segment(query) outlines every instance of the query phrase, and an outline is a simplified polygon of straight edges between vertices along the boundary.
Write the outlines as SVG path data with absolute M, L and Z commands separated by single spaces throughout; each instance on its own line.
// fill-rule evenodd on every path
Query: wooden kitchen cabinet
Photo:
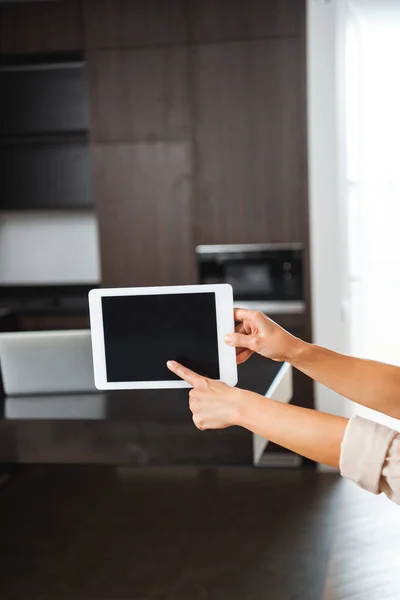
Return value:
M 94 186 L 99 226 L 102 266 L 102 283 L 106 286 L 137 286 L 187 284 L 196 282 L 191 199 L 191 156 L 189 144 L 183 143 L 121 144 L 96 144 L 93 149 Z
M 301 126 L 302 115 L 299 49 L 297 39 L 281 39 L 200 45 L 193 48 L 190 57 L 190 69 L 192 80 L 194 104 L 194 138 L 196 150 L 195 208 L 196 244 L 277 242 L 297 242 L 305 240 L 307 228 L 306 217 L 306 199 L 302 191 L 303 169 L 303 130 Z
M 186 48 L 179 46 L 117 50 L 95 51 L 88 52 L 87 63 L 91 104 L 92 140 L 104 142 L 179 140 L 188 140 L 191 134 L 188 103 L 187 66 L 187 57 Z
M 0 5 L 0 54 L 38 54 L 47 53 L 81 51 L 83 47 L 83 31 L 80 5 L 78 0 L 61 0 L 57 2 L 26 2 Z
M 298 36 L 301 25 L 301 17 L 303 9 L 303 3 L 299 0 L 187 0 L 188 28 L 188 40 L 195 43 L 261 39 L 271 37 Z
M 301 25 L 301 17 L 304 6 L 302 0 L 109 0 L 84 0 L 84 8 L 86 43 L 89 48 L 125 48 L 142 46 L 212 42 L 253 39 L 282 36 L 297 36 Z
M 126 48 L 138 46 L 145 46 L 175 44 L 182 44 L 186 42 L 187 36 L 186 31 L 185 8 L 186 0 L 84 0 L 85 37 L 87 48 Z
M 153 205 L 156 214 L 169 192 L 158 169 L 140 163 L 139 157 L 145 147 L 148 156 L 158 155 L 158 148 L 184 147 L 190 166 L 191 185 L 187 189 L 182 218 L 190 220 L 190 235 L 180 228 L 180 216 L 174 235 L 168 238 L 174 248 L 157 246 L 160 255 L 174 256 L 177 263 L 170 273 L 174 281 L 179 271 L 185 280 L 192 280 L 193 267 L 188 267 L 187 252 L 192 256 L 195 244 L 279 242 L 302 242 L 308 247 L 304 81 L 304 1 L 252 0 L 247 4 L 236 0 L 153 0 L 147 3 L 142 0 L 84 0 L 84 10 L 89 84 L 91 103 L 91 138 L 94 145 L 94 199 L 99 211 L 101 251 L 114 245 L 118 217 L 124 229 L 136 210 L 141 214 Z M 121 276 L 112 273 L 111 259 L 103 255 L 105 280 L 124 281 L 133 277 L 143 281 L 154 276 L 159 281 L 162 272 L 154 267 L 145 275 L 129 272 L 123 265 L 137 259 L 123 257 L 131 248 L 129 236 L 123 234 L 118 241 Z M 146 180 L 143 197 L 147 195 L 147 185 L 159 196 L 136 206 L 139 189 L 132 193 L 131 173 Z M 146 226 L 136 231 L 142 248 L 148 243 Z M 118 199 L 118 214 L 104 219 L 104 213 L 116 207 L 114 197 Z M 181 171 L 174 162 L 168 186 Z M 122 153 L 124 158 L 118 169 L 114 158 Z M 170 202 L 173 214 L 180 199 Z M 116 190 L 105 179 L 110 175 Z

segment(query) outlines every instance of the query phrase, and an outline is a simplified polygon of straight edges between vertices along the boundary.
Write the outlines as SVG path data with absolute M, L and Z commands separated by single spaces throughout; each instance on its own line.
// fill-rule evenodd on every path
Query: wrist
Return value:
M 248 429 L 251 429 L 251 424 L 254 419 L 254 414 L 257 412 L 260 402 L 267 399 L 258 394 L 244 390 L 239 390 L 240 392 L 239 400 L 236 413 L 235 425 Z
M 294 366 L 300 365 L 312 347 L 312 345 L 304 341 L 299 338 L 292 336 L 286 352 L 284 357 L 284 361 L 289 363 Z

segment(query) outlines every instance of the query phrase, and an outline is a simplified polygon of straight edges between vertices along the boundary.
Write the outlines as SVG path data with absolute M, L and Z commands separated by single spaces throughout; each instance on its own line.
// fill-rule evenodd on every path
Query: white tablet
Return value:
M 200 374 L 233 385 L 237 384 L 236 350 L 224 343 L 224 336 L 234 330 L 233 293 L 230 284 L 164 287 L 101 289 L 92 290 L 89 294 L 89 301 L 95 384 L 99 390 L 191 387 L 167 369 L 167 360 L 175 360 Z

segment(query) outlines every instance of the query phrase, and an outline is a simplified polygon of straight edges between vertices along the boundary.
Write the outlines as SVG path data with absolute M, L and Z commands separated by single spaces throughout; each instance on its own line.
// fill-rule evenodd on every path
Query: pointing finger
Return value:
M 168 361 L 167 366 L 169 370 L 176 374 L 179 377 L 194 387 L 198 387 L 205 379 L 204 377 L 187 368 L 180 364 L 175 361 Z

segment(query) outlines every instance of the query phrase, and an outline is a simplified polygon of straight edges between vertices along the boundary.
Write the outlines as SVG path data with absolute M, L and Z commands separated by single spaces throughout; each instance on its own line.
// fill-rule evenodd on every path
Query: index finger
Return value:
M 198 386 L 202 382 L 206 379 L 204 377 L 185 367 L 179 363 L 175 361 L 167 361 L 167 367 L 174 373 L 179 377 L 194 387 Z

